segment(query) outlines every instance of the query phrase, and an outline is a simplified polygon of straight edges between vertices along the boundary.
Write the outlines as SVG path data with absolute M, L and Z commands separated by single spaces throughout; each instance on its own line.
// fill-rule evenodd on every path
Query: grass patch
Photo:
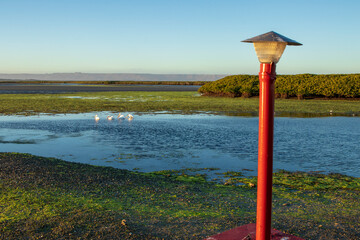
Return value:
M 40 238 L 133 239 L 202 239 L 213 234 L 255 221 L 256 178 L 251 177 L 247 178 L 237 172 L 226 172 L 224 178 L 254 183 L 255 186 L 230 184 L 227 185 L 206 181 L 203 175 L 196 173 L 201 169 L 189 169 L 181 171 L 165 171 L 150 173 L 141 173 L 107 167 L 98 167 L 84 164 L 72 163 L 56 159 L 39 157 L 27 154 L 7 153 L 0 153 L 0 239 Z M 335 174 L 327 175 L 308 173 L 294 173 L 282 171 L 274 175 L 273 227 L 297 235 L 306 239 L 357 239 L 360 233 L 358 222 L 360 215 L 360 204 L 358 200 L 360 196 L 359 179 Z
M 107 92 L 85 93 L 59 94 L 0 94 L 0 113 L 5 114 L 16 114 L 29 115 L 41 113 L 74 113 L 104 111 L 123 112 L 148 112 L 167 111 L 170 113 L 188 113 L 211 112 L 231 115 L 256 116 L 258 112 L 258 98 L 231 98 L 209 97 L 200 96 L 197 92 L 192 91 L 190 92 Z M 360 116 L 360 100 L 304 100 L 300 101 L 291 99 L 277 99 L 275 106 L 276 116 L 330 116 L 330 111 L 333 116 Z

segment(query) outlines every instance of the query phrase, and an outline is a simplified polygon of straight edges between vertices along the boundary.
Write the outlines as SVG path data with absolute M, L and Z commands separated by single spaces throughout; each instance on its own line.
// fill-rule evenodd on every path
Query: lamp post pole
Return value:
M 287 239 L 301 240 L 303 239 L 287 234 L 285 234 L 277 230 L 271 229 L 272 195 L 273 156 L 274 117 L 274 107 L 275 89 L 274 85 L 276 77 L 276 65 L 287 45 L 298 46 L 302 44 L 279 34 L 272 31 L 243 41 L 241 42 L 253 43 L 260 63 L 259 81 L 260 85 L 259 100 L 259 131 L 258 154 L 258 171 L 257 194 L 257 213 L 256 224 L 249 224 L 209 237 L 208 240 L 212 239 L 217 240 L 240 239 L 270 240 L 272 233 L 278 239 L 282 236 Z M 256 237 L 252 238 L 254 233 L 256 233 Z
M 259 131 L 258 154 L 258 171 L 257 194 L 257 207 L 256 230 L 256 240 L 270 240 L 271 234 L 272 191 L 273 159 L 274 114 L 274 101 L 275 89 L 274 85 L 276 77 L 276 65 L 287 45 L 302 45 L 302 44 L 279 34 L 275 32 L 269 32 L 243 41 L 244 42 L 253 43 L 260 63 L 259 81 L 260 85 L 259 100 Z
M 274 97 L 275 93 L 274 88 L 274 84 L 276 77 L 276 71 L 275 73 L 276 63 L 260 63 L 259 81 L 260 85 L 259 100 L 259 129 L 258 152 L 258 172 L 257 197 L 256 240 L 266 240 L 270 239 L 271 227 L 272 193 L 273 156 L 274 107 Z

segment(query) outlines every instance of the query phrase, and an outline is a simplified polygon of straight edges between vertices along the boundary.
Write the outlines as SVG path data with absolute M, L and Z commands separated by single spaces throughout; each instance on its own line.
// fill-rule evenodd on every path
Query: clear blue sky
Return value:
M 301 1 L 221 0 L 95 0 L 0 0 L 0 73 L 42 73 L 65 72 L 120 73 L 164 73 L 205 74 L 258 74 L 259 64 L 252 44 L 242 43 L 243 40 L 270 31 L 274 31 L 302 43 L 303 47 L 288 46 L 277 66 L 277 74 L 318 73 L 360 73 L 360 0 L 305 0 Z

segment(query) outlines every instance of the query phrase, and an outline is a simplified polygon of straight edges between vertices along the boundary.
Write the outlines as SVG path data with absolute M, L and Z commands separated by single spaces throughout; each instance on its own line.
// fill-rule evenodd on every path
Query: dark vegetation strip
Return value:
M 53 80 L 55 81 L 37 80 L 20 80 L 22 81 L 16 80 L 0 80 L 0 83 L 21 84 L 86 84 L 90 85 L 94 84 L 99 85 L 199 85 L 197 86 L 203 85 L 209 82 L 210 81 L 61 81 Z
M 40 157 L 27 154 L 7 153 L 0 153 L 0 239 L 160 239 L 202 239 L 208 236 L 237 226 L 255 221 L 256 177 L 245 178 L 241 172 L 224 172 L 224 183 L 206 181 L 203 175 L 192 176 L 182 171 L 164 171 L 153 173 L 138 173 L 125 170 L 67 162 L 57 159 Z M 273 227 L 286 232 L 308 239 L 359 239 L 360 229 L 358 222 L 360 218 L 360 179 L 336 174 L 325 175 L 316 173 L 290 172 L 282 171 L 274 175 Z
M 283 98 L 296 97 L 300 99 L 312 97 L 339 98 L 360 98 L 360 74 L 338 74 L 326 75 L 304 74 L 300 74 L 298 75 L 278 75 L 275 84 L 275 93 L 278 98 Z M 207 95 L 222 96 L 237 97 L 241 96 L 245 97 L 258 96 L 259 92 L 259 83 L 258 76 L 250 75 L 236 75 L 232 76 L 228 76 L 219 80 L 205 84 L 198 91 L 203 94 Z
M 86 84 L 4 84 L 0 85 L 0 94 L 55 94 L 66 93 L 89 92 L 113 92 L 146 91 L 158 92 L 159 91 L 172 91 L 176 92 L 187 91 L 197 91 L 200 86 L 192 85 L 117 85 L 108 85 L 100 84 L 96 85 L 94 84 L 90 85 Z

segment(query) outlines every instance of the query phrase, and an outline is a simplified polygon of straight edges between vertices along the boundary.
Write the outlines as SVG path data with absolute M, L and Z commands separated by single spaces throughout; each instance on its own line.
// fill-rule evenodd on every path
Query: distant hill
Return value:
M 0 80 L 37 80 L 60 81 L 213 81 L 217 80 L 226 76 L 227 75 L 220 75 L 198 74 L 147 74 L 125 73 L 85 73 L 78 72 L 74 73 L 61 73 L 39 74 L 0 74 Z

